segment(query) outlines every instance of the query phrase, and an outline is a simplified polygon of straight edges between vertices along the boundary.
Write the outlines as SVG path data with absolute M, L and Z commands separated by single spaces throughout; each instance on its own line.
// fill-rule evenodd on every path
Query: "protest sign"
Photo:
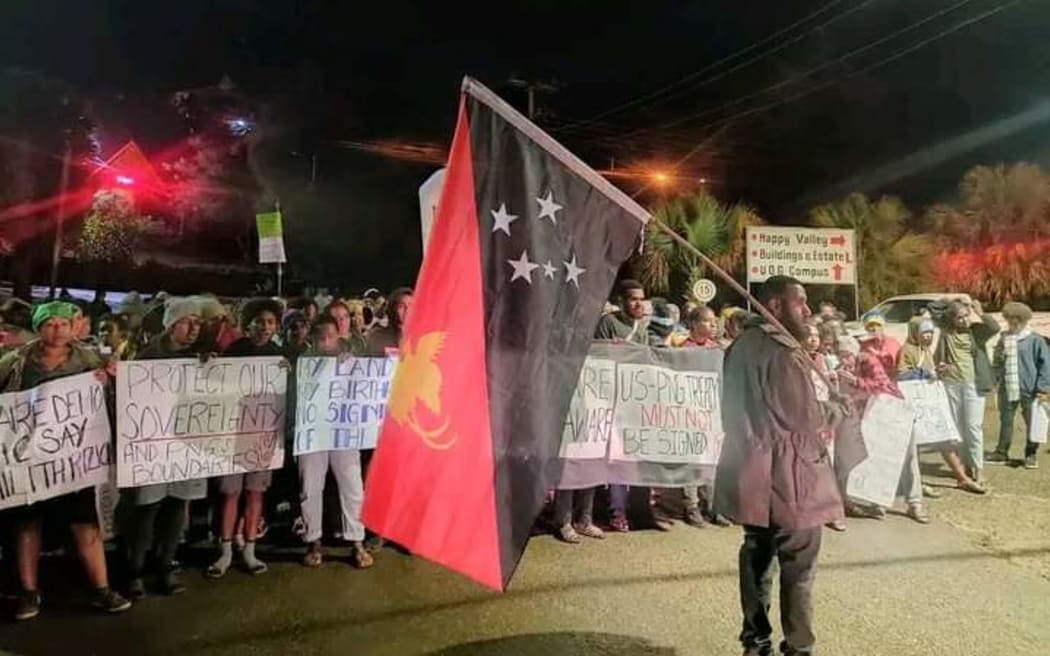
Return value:
M 723 438 L 720 407 L 720 382 L 723 354 L 721 350 L 696 348 L 664 349 L 598 342 L 593 345 L 581 372 L 561 437 L 559 489 L 577 489 L 610 483 L 675 487 L 710 480 L 719 456 Z
M 278 357 L 250 357 L 246 358 L 214 358 L 204 363 L 194 359 L 174 359 L 119 362 L 117 374 L 117 479 L 120 488 L 280 468 L 284 457 L 283 437 L 287 372 L 283 359 Z
M 27 391 L 0 394 L 0 508 L 25 505 L 107 482 L 113 458 L 110 440 L 110 424 L 105 405 L 104 387 L 95 378 L 93 372 L 52 380 Z
M 899 382 L 899 387 L 915 417 L 913 431 L 917 445 L 931 444 L 960 441 L 960 436 L 952 415 L 946 390 L 943 382 L 913 381 Z
M 1037 400 L 1032 405 L 1032 415 L 1029 421 L 1029 428 L 1028 441 L 1034 443 L 1043 444 L 1047 443 L 1048 433 L 1050 430 L 1050 412 L 1046 404 Z
M 331 357 L 300 357 L 297 366 L 297 389 L 294 455 L 331 450 L 374 449 L 386 412 L 386 406 L 397 361 L 397 357 L 353 357 L 342 359 Z
M 561 458 L 584 459 L 606 458 L 608 451 L 608 446 L 613 429 L 616 382 L 616 363 L 610 360 L 588 357 L 582 367 L 578 383 L 573 395 L 562 436 L 560 454 Z
M 915 416 L 906 400 L 886 394 L 879 394 L 869 400 L 861 422 L 861 430 L 868 457 L 851 470 L 847 486 L 847 496 L 887 507 L 893 504 L 905 461 L 910 445 Z
M 678 371 L 657 365 L 624 363 L 618 366 L 617 375 L 618 394 L 615 415 L 615 427 L 610 445 L 610 458 L 614 460 L 704 464 L 713 465 L 717 463 L 722 432 L 719 408 L 719 374 L 714 372 Z

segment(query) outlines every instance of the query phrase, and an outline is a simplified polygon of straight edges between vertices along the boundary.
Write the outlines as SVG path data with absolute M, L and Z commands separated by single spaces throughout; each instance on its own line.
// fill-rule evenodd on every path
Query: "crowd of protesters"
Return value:
M 3 556 L 16 567 L 20 593 L 14 618 L 25 621 L 40 614 L 39 572 L 45 525 L 69 527 L 92 590 L 91 606 L 104 613 L 124 612 L 150 588 L 165 596 L 184 592 L 177 552 L 186 534 L 192 502 L 206 502 L 210 486 L 215 504 L 204 507 L 216 539 L 216 555 L 205 571 L 206 578 L 223 578 L 234 563 L 235 544 L 243 570 L 256 576 L 268 570 L 256 551 L 256 541 L 267 532 L 267 493 L 273 483 L 283 483 L 282 491 L 300 512 L 294 526 L 307 545 L 302 563 L 313 568 L 322 564 L 323 500 L 329 471 L 337 486 L 341 520 L 340 536 L 351 544 L 351 563 L 362 569 L 373 565 L 373 554 L 383 546 L 379 536 L 366 536 L 360 517 L 364 494 L 363 481 L 371 451 L 353 451 L 305 454 L 277 473 L 262 471 L 123 489 L 117 506 L 118 558 L 126 572 L 120 593 L 111 585 L 94 487 L 28 505 L 0 511 L 0 527 L 5 533 Z M 90 304 L 65 297 L 33 306 L 13 298 L 0 308 L 0 392 L 24 391 L 55 379 L 93 371 L 100 380 L 110 381 L 120 360 L 268 356 L 282 356 L 292 372 L 299 355 L 349 356 L 385 356 L 396 352 L 412 298 L 412 289 L 398 288 L 385 298 L 375 289 L 358 298 L 304 297 L 284 301 L 264 297 L 229 303 L 211 295 L 172 297 L 162 293 L 145 302 L 135 291 L 128 294 L 118 308 L 111 308 L 98 297 Z
M 122 612 L 150 589 L 167 596 L 180 593 L 178 550 L 185 538 L 192 503 L 200 507 L 212 492 L 213 505 L 207 506 L 216 552 L 204 576 L 221 579 L 237 561 L 244 571 L 257 575 L 268 571 L 255 546 L 267 531 L 267 517 L 277 505 L 271 497 L 284 495 L 296 512 L 295 529 L 305 543 L 304 566 L 322 564 L 326 480 L 335 482 L 340 537 L 350 544 L 350 560 L 357 568 L 369 568 L 383 545 L 379 536 L 367 535 L 360 516 L 370 451 L 316 452 L 295 458 L 283 469 L 125 489 L 118 506 L 119 555 L 127 567 L 120 593 L 111 587 L 93 488 L 0 512 L 0 527 L 9 532 L 2 555 L 15 561 L 21 592 L 15 615 L 20 621 L 37 616 L 41 603 L 38 580 L 44 520 L 72 528 L 76 550 L 93 590 L 92 605 L 101 612 Z M 357 298 L 305 297 L 290 299 L 257 298 L 230 302 L 211 295 L 179 297 L 157 294 L 147 302 L 132 291 L 117 308 L 109 308 L 99 295 L 92 304 L 59 299 L 34 306 L 14 300 L 0 306 L 0 392 L 27 390 L 49 380 L 92 371 L 102 380 L 114 375 L 116 361 L 140 359 L 281 356 L 293 367 L 299 355 L 396 355 L 413 292 L 401 287 L 385 298 L 374 289 Z M 1007 462 L 1018 408 L 1028 421 L 1035 401 L 1050 392 L 1050 348 L 1026 328 L 1032 310 L 1020 303 L 1007 304 L 1003 313 L 1008 325 L 990 357 L 985 345 L 1001 328 L 979 305 L 945 301 L 911 320 L 907 344 L 898 344 L 884 332 L 885 318 L 876 313 L 863 317 L 865 333 L 859 340 L 847 334 L 843 316 L 829 303 L 808 319 L 805 353 L 814 362 L 813 383 L 818 399 L 841 399 L 853 409 L 824 439 L 848 517 L 883 518 L 887 509 L 850 499 L 846 492 L 849 465 L 863 449 L 859 418 L 868 399 L 877 394 L 901 395 L 898 380 L 943 380 L 962 442 L 935 445 L 963 492 L 985 494 L 983 465 Z M 719 311 L 691 302 L 681 308 L 663 299 L 647 297 L 641 284 L 627 279 L 599 322 L 595 339 L 662 348 L 726 349 L 760 318 L 739 307 Z M 608 520 L 603 531 L 595 520 L 596 489 L 553 491 L 549 510 L 555 535 L 567 544 L 605 536 L 605 531 L 630 532 L 629 503 L 640 504 L 647 526 L 668 531 L 673 523 L 660 501 L 670 492 L 682 495 L 682 522 L 695 527 L 732 525 L 713 504 L 713 483 L 671 490 L 608 485 Z M 923 524 L 931 521 L 923 500 L 940 495 L 920 477 L 917 445 L 911 445 L 899 486 L 910 518 Z M 997 391 L 1002 422 L 997 450 L 984 458 L 982 421 L 986 396 Z M 1025 467 L 1037 467 L 1036 444 L 1025 445 Z M 832 530 L 847 530 L 843 519 L 827 523 Z

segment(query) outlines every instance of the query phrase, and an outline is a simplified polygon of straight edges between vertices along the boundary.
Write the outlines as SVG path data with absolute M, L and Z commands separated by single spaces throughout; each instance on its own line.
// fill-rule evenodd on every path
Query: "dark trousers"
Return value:
M 811 594 L 822 537 L 822 527 L 798 530 L 744 526 L 744 541 L 739 554 L 740 589 L 743 614 L 743 628 L 740 638 L 745 648 L 771 647 L 772 626 L 769 617 L 770 602 L 775 558 L 780 564 L 780 602 L 781 622 L 787 654 L 811 654 L 815 640 L 812 628 L 812 613 Z
M 575 507 L 575 517 L 580 524 L 587 525 L 593 523 L 593 510 L 596 488 L 575 490 L 556 490 L 554 508 L 555 524 L 559 527 L 572 523 L 574 516 L 574 505 Z
M 159 567 L 165 568 L 174 560 L 187 517 L 188 502 L 180 499 L 168 497 L 156 503 L 134 507 L 129 518 L 129 556 L 130 574 L 132 578 L 142 577 L 145 569 L 146 559 L 152 546 L 156 548 Z
M 1020 407 L 1025 427 L 1025 436 L 1029 434 L 1034 400 L 1026 397 L 1019 401 L 1008 401 L 1005 393 L 1001 392 L 999 396 L 1000 426 L 1000 435 L 996 451 L 1004 456 L 1008 456 L 1013 438 L 1015 416 Z M 1026 436 L 1024 456 L 1027 457 L 1038 454 L 1038 443 L 1028 441 Z

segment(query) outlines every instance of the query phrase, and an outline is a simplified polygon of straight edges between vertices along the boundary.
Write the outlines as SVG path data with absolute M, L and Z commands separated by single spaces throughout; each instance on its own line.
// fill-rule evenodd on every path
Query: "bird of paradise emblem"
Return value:
M 441 397 L 443 379 L 442 372 L 436 361 L 444 346 L 446 334 L 442 332 L 432 332 L 424 335 L 413 345 L 406 339 L 400 351 L 400 357 L 393 387 L 388 402 L 387 411 L 394 420 L 416 433 L 428 447 L 445 451 L 456 442 L 456 435 L 449 431 L 450 421 L 443 415 Z M 419 416 L 420 405 L 437 419 L 436 425 L 426 426 Z

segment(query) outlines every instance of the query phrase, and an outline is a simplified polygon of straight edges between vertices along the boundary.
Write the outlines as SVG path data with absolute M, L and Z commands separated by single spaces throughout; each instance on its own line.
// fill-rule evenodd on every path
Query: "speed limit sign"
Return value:
M 693 295 L 699 302 L 704 303 L 710 302 L 716 295 L 717 289 L 714 283 L 710 280 L 705 278 L 700 278 L 693 284 L 692 291 Z

